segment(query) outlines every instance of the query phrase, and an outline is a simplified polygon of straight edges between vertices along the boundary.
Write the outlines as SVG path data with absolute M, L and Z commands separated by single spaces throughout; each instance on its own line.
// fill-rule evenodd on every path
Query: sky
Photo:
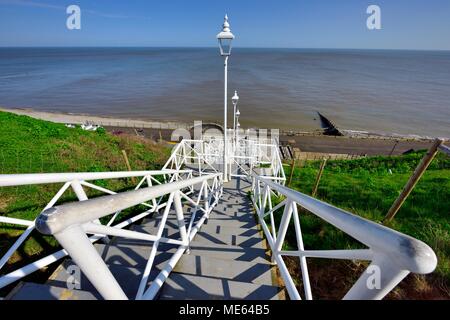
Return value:
M 450 50 L 450 0 L 247 0 L 96 0 L 0 0 L 0 46 L 144 46 L 167 47 L 216 47 L 216 34 L 220 31 L 225 12 L 229 15 L 231 28 L 236 37 L 234 45 L 241 47 L 322 48 L 397 49 L 430 50 Z M 70 5 L 78 5 L 81 9 L 81 30 L 68 30 L 66 26 L 67 15 L 66 8 Z M 381 8 L 382 30 L 368 30 L 366 23 L 368 16 L 367 7 L 374 4 Z

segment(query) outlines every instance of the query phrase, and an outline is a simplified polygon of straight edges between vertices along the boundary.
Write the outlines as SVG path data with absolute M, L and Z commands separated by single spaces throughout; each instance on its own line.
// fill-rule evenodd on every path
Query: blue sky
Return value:
M 270 0 L 190 0 L 80 0 L 0 0 L 0 46 L 216 46 L 215 36 L 219 30 L 225 13 L 229 14 L 232 30 L 236 36 L 235 46 L 244 47 L 334 48 L 450 50 L 450 0 Z M 370 31 L 366 28 L 366 10 L 369 4 L 378 4 L 382 11 L 382 30 Z M 80 5 L 82 12 L 82 30 L 66 30 L 66 7 L 72 4 Z

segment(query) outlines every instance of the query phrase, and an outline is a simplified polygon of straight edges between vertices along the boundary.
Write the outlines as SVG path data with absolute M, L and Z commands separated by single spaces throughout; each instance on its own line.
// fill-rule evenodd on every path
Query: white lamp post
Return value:
M 238 121 L 240 114 L 240 112 L 237 108 L 237 111 L 235 113 L 235 120 L 237 124 L 238 122 Z M 237 144 L 238 142 L 237 138 L 238 138 L 237 134 L 237 130 L 239 130 L 239 126 L 236 126 L 235 129 L 235 137 L 234 137 L 236 141 Z
M 239 134 L 240 124 L 238 119 L 235 121 L 237 122 L 236 127 L 237 127 L 236 134 L 236 144 L 239 148 Z
M 225 57 L 224 70 L 224 182 L 228 182 L 228 159 L 227 154 L 228 150 L 227 131 L 227 84 L 228 62 L 228 58 L 231 53 L 231 45 L 232 41 L 235 37 L 231 32 L 229 22 L 226 14 L 223 25 L 223 29 L 217 36 L 219 43 L 221 56 Z
M 233 137 L 235 140 L 236 124 L 236 107 L 239 100 L 239 96 L 237 95 L 237 91 L 235 91 L 233 98 L 232 96 L 233 110 L 233 116 L 234 114 L 233 121 L 233 127 L 234 137 Z

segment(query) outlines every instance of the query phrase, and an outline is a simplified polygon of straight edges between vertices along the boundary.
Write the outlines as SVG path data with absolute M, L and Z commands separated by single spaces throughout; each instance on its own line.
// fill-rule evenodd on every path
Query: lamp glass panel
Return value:
M 231 47 L 232 39 L 219 39 L 220 47 L 221 51 L 221 55 L 222 55 L 226 56 L 231 54 L 231 50 L 232 46 Z

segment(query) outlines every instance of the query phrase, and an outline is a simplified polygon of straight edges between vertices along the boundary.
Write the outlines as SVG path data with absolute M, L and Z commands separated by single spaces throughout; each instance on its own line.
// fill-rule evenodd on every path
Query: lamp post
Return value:
M 239 126 L 237 125 L 235 127 L 235 134 L 234 138 L 236 142 L 237 145 L 238 141 L 237 138 L 238 140 L 237 130 L 239 130 Z M 238 124 L 238 120 L 240 115 L 240 111 L 238 109 L 235 113 L 235 122 Z
M 237 91 L 235 91 L 233 98 L 232 96 L 233 110 L 233 131 L 234 135 L 233 139 L 237 138 L 236 137 L 235 133 L 236 131 L 236 107 L 239 100 L 239 96 L 237 95 Z
M 235 37 L 231 32 L 229 23 L 228 22 L 228 17 L 229 16 L 225 15 L 222 31 L 216 36 L 219 42 L 221 56 L 223 56 L 225 60 L 224 67 L 224 129 L 224 182 L 228 182 L 228 159 L 227 154 L 228 150 L 227 131 L 227 89 L 228 63 L 228 59 L 231 53 L 231 45 L 232 41 Z
M 238 115 L 236 122 L 237 123 L 236 126 L 236 138 L 235 136 L 236 140 L 236 144 L 239 148 L 239 141 L 238 143 L 239 139 L 238 141 L 239 137 L 239 133 L 240 125 L 238 118 L 239 117 Z

